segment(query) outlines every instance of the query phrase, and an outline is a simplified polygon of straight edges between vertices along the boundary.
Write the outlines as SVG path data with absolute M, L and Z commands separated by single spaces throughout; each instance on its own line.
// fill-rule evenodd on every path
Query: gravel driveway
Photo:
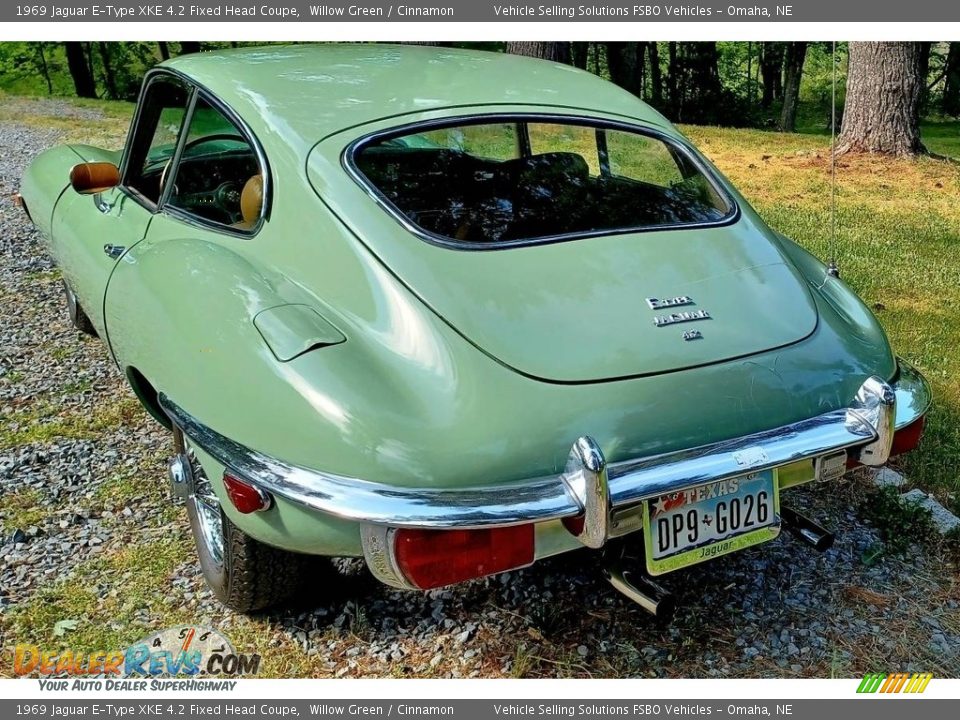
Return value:
M 960 676 L 960 615 L 956 565 L 939 549 L 928 545 L 868 562 L 880 539 L 862 517 L 866 483 L 854 478 L 820 493 L 793 491 L 787 501 L 837 531 L 836 546 L 820 555 L 785 534 L 771 544 L 667 577 L 664 584 L 678 593 L 680 607 L 672 623 L 657 622 L 601 580 L 594 556 L 586 551 L 455 589 L 419 594 L 392 591 L 371 581 L 357 561 L 342 561 L 317 584 L 317 599 L 305 598 L 301 608 L 253 618 L 238 617 L 216 604 L 198 576 L 184 512 L 168 503 L 163 468 L 169 437 L 140 410 L 100 342 L 78 335 L 66 320 L 57 273 L 23 214 L 10 200 L 29 158 L 58 140 L 56 132 L 0 122 L 0 521 L 0 645 L 7 649 L 19 641 L 76 647 L 105 637 L 128 642 L 176 621 L 212 624 L 226 632 L 241 649 L 261 652 L 267 674 L 327 676 L 587 676 L 604 677 L 857 676 L 869 671 L 929 671 L 938 676 Z M 67 618 L 78 623 L 58 639 L 54 625 Z M 50 113 L 68 110 L 50 99 Z

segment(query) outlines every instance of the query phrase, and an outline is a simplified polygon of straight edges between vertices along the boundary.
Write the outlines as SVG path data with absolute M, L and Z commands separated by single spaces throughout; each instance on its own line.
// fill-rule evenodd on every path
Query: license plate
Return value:
M 778 485 L 776 470 L 772 469 L 696 486 L 650 499 L 643 504 L 647 569 L 651 574 L 658 575 L 746 548 L 776 538 L 780 529 Z

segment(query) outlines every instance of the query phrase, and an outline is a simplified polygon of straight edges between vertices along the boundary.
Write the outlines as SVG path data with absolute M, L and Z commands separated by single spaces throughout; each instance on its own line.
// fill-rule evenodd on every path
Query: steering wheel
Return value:
M 241 135 L 233 133 L 218 133 L 207 135 L 187 142 L 184 146 L 183 151 L 184 155 L 192 148 L 207 142 L 222 140 L 235 140 L 246 144 L 247 141 Z
M 213 209 L 226 216 L 230 225 L 242 221 L 242 213 L 240 208 L 241 188 L 236 181 L 225 181 L 212 190 L 184 193 L 177 196 L 180 205 L 192 209 Z
M 213 189 L 179 194 L 175 185 L 174 193 L 179 204 L 192 209 L 213 209 L 223 214 L 231 224 L 242 221 L 242 213 L 240 209 L 240 197 L 242 189 L 236 181 L 225 181 Z M 186 143 L 181 154 L 182 159 L 190 149 L 209 142 L 224 140 L 235 140 L 246 144 L 246 140 L 241 135 L 226 133 L 217 133 L 192 140 Z M 168 177 L 168 172 L 172 162 L 172 158 L 163 169 L 160 180 L 160 189 L 161 195 Z

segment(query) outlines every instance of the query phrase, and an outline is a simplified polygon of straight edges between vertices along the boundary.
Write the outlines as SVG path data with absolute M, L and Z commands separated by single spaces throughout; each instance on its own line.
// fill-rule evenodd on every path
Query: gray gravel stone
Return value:
M 941 504 L 932 496 L 919 489 L 913 489 L 902 496 L 902 501 L 915 503 L 929 511 L 934 526 L 942 536 L 956 531 L 960 526 L 960 519 Z
M 905 478 L 899 473 L 891 468 L 883 467 L 873 471 L 873 481 L 876 486 L 881 488 L 888 487 L 893 487 L 899 489 L 905 486 L 907 482 Z

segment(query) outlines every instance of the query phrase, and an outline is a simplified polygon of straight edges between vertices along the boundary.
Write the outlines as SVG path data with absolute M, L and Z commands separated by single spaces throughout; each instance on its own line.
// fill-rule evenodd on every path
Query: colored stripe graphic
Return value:
M 887 694 L 903 693 L 910 694 L 923 693 L 933 677 L 931 673 L 894 673 L 890 674 L 882 673 L 868 673 L 863 678 L 856 691 L 857 693 L 868 694 L 876 693 Z
M 886 679 L 886 675 L 881 673 L 869 673 L 864 676 L 863 680 L 857 690 L 858 693 L 874 693 L 879 689 L 881 682 Z

